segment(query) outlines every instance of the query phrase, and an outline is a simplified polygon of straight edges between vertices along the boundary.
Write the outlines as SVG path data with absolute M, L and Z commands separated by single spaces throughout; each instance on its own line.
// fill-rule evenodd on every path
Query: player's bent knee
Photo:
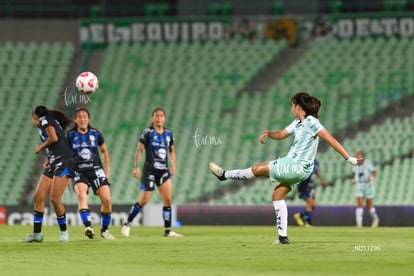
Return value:
M 61 202 L 61 200 L 57 197 L 52 197 L 51 199 L 51 203 L 55 206 L 56 209 L 56 206 L 60 204 Z

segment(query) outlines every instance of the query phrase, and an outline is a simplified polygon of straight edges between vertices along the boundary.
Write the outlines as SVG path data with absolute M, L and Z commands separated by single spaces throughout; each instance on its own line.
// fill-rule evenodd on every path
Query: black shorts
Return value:
M 91 170 L 79 172 L 77 171 L 76 170 L 74 180 L 73 187 L 77 184 L 82 182 L 86 184 L 90 187 L 91 187 L 95 195 L 100 186 L 106 186 L 104 185 L 110 186 L 110 184 L 107 178 L 106 177 L 104 170 L 101 168 L 97 168 Z
M 165 171 L 160 173 L 152 174 L 146 173 L 145 169 L 142 177 L 141 180 L 141 190 L 144 191 L 154 191 L 156 185 L 157 187 L 161 185 L 171 178 L 171 175 L 169 171 Z
M 303 182 L 301 182 L 298 186 L 298 195 L 301 199 L 305 200 L 308 198 L 316 199 L 315 198 L 315 190 L 312 184 L 312 183 L 305 181 Z
M 50 164 L 50 167 L 54 176 L 62 177 L 66 177 L 65 176 L 70 178 L 74 177 L 74 168 L 76 160 L 74 158 L 66 159 L 59 158 L 59 159 L 54 160 L 54 162 Z
M 51 179 L 53 179 L 53 171 L 50 167 L 46 169 L 44 169 L 43 174 L 45 176 Z

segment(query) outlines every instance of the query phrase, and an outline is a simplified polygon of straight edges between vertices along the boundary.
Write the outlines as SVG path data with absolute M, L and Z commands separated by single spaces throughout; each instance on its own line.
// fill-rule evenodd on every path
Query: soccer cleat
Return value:
M 39 243 L 43 241 L 43 237 L 42 233 L 33 233 L 26 236 L 26 237 L 21 240 L 21 242 L 25 243 L 38 242 L 39 242 Z
M 225 171 L 217 165 L 215 163 L 211 162 L 210 161 L 209 166 L 210 170 L 214 176 L 215 175 L 220 181 L 226 180 L 226 178 L 224 176 Z
M 112 236 L 108 230 L 104 230 L 106 231 L 101 231 L 101 237 L 108 240 L 113 240 L 115 239 L 114 236 Z
M 84 232 L 85 236 L 90 237 L 88 238 L 93 239 L 95 235 L 95 233 L 92 227 L 89 226 L 85 228 Z
M 371 227 L 378 227 L 379 223 L 379 219 L 374 219 L 372 222 Z
M 183 237 L 183 235 L 177 233 L 172 231 L 171 230 L 168 234 L 166 233 L 163 235 L 166 237 Z
M 290 244 L 290 242 L 287 236 L 281 236 L 279 235 L 278 239 L 277 239 L 272 243 L 275 244 Z
M 304 223 L 301 217 L 301 214 L 299 213 L 295 213 L 294 216 L 293 216 L 296 222 L 299 226 L 304 226 Z
M 65 243 L 69 241 L 69 231 L 67 230 L 65 231 L 61 231 L 60 234 L 60 242 Z
M 311 225 L 313 224 L 306 222 L 304 226 L 309 228 L 313 226 Z
M 124 223 L 121 230 L 121 234 L 125 237 L 129 237 L 130 233 L 130 224 L 128 223 Z

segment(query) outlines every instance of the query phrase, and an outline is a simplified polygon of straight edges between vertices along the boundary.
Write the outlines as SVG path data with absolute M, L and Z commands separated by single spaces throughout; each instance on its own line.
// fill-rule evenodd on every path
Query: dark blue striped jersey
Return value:
M 73 158 L 73 153 L 69 147 L 69 146 L 65 132 L 58 121 L 51 117 L 44 116 L 39 118 L 39 132 L 40 138 L 42 143 L 48 139 L 48 135 L 45 129 L 50 126 L 54 128 L 57 136 L 58 137 L 58 141 L 47 148 L 45 150 L 49 160 L 50 164 L 53 164 L 57 160 L 62 158 L 66 159 L 67 158 Z
M 98 168 L 102 168 L 102 164 L 99 153 L 99 147 L 104 144 L 104 139 L 102 135 L 98 130 L 91 128 L 90 127 L 86 133 L 80 133 L 76 128 L 68 131 L 68 138 L 69 144 L 71 149 L 77 153 L 77 170 L 80 171 L 90 170 Z
M 156 173 L 162 171 L 168 171 L 168 157 L 169 147 L 173 145 L 174 141 L 172 132 L 165 128 L 164 129 L 163 133 L 158 133 L 152 126 L 145 129 L 141 135 L 139 141 L 145 145 L 145 157 L 144 170 L 148 170 L 151 174 L 152 172 Z

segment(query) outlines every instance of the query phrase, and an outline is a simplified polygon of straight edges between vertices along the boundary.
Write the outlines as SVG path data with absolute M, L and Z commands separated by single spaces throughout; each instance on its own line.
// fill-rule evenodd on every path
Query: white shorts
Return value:
M 356 183 L 356 196 L 358 197 L 362 197 L 367 199 L 371 199 L 374 198 L 375 194 L 375 188 L 374 184 L 370 183 Z
M 272 182 L 283 182 L 288 183 L 292 185 L 297 184 L 309 177 L 313 170 L 313 162 L 308 165 L 304 165 L 296 160 L 289 157 L 284 157 L 269 162 L 269 177 Z

